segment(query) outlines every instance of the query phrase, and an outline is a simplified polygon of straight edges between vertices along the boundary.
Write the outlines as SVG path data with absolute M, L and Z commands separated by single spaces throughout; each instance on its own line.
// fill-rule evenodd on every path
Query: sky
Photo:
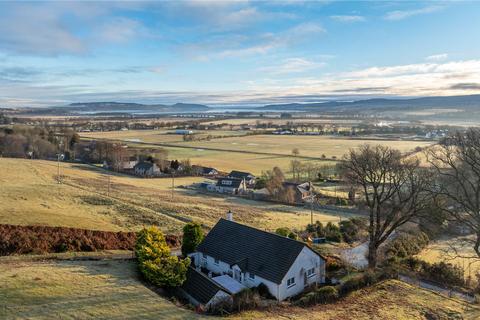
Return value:
M 403 97 L 480 94 L 480 1 L 291 1 L 240 1 L 132 1 L 110 2 L 106 1 L 0 2 L 0 107 L 28 107 L 62 105 L 74 102 L 111 101 L 172 104 L 177 102 L 206 104 L 216 106 L 257 105 L 279 103 L 364 99 L 374 97 Z

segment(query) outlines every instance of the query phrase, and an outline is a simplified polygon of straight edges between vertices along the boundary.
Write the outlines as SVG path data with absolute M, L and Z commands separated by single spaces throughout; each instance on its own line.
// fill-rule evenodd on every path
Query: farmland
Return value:
M 134 262 L 121 260 L 89 261 L 52 261 L 48 262 L 34 261 L 27 258 L 7 258 L 0 259 L 0 304 L 0 318 L 33 318 L 37 319 L 58 318 L 107 318 L 111 319 L 130 318 L 153 319 L 197 319 L 201 317 L 191 311 L 176 305 L 149 289 L 141 282 Z M 478 308 L 453 299 L 449 299 L 395 280 L 390 280 L 352 294 L 348 297 L 334 304 L 317 306 L 305 309 L 290 306 L 286 307 L 280 306 L 267 311 L 246 312 L 233 316 L 232 319 L 276 319 L 286 317 L 292 319 L 386 319 L 477 319 L 480 312 Z
M 314 161 L 318 164 L 327 163 L 326 160 L 332 160 L 341 159 L 348 151 L 366 143 L 393 146 L 403 152 L 413 151 L 417 147 L 425 147 L 432 144 L 430 142 L 410 140 L 353 139 L 331 136 L 313 136 L 297 135 L 293 136 L 275 135 L 251 135 L 245 136 L 245 132 L 239 131 L 209 131 L 199 134 L 200 136 L 209 134 L 213 135 L 228 136 L 223 138 L 197 141 L 183 141 L 182 135 L 172 135 L 153 130 L 146 130 L 142 131 L 126 131 L 83 133 L 82 137 L 87 138 L 121 140 L 133 146 L 139 146 L 149 148 L 161 147 L 169 151 L 169 158 L 188 159 L 194 164 L 209 166 L 225 171 L 234 170 L 245 170 L 257 174 L 276 166 L 285 171 L 289 171 L 289 165 L 292 159 L 292 150 L 296 147 L 299 151 L 298 159 L 304 161 Z
M 144 179 L 118 174 L 113 174 L 92 166 L 80 164 L 60 163 L 61 185 L 56 181 L 57 163 L 49 161 L 0 158 L 0 223 L 24 225 L 38 225 L 72 227 L 107 231 L 136 230 L 145 225 L 158 224 L 164 231 L 174 233 L 179 232 L 186 220 L 198 220 L 210 227 L 229 210 L 234 211 L 236 220 L 270 230 L 286 226 L 294 228 L 303 228 L 310 220 L 310 211 L 303 208 L 259 202 L 229 197 L 202 195 L 189 190 L 177 188 L 172 199 L 170 178 L 155 179 Z M 338 222 L 340 217 L 347 218 L 347 214 L 337 215 L 315 212 L 314 220 Z M 205 180 L 197 177 L 176 178 L 176 186 L 185 185 Z M 108 196 L 108 176 L 110 180 L 110 192 Z
M 456 265 L 464 269 L 465 275 L 466 277 L 471 276 L 473 281 L 479 281 L 475 277 L 476 273 L 480 273 L 480 262 L 476 256 L 476 254 L 471 244 L 469 245 L 459 240 L 460 238 L 443 237 L 443 238 L 434 241 L 425 249 L 416 257 L 428 262 L 433 263 L 442 261 Z M 452 246 L 457 252 L 456 256 L 452 250 Z

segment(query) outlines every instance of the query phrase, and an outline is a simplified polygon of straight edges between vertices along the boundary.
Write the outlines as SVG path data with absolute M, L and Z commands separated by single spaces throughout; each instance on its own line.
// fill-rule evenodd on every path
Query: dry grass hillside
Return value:
M 0 259 L 0 318 L 5 319 L 15 318 L 44 319 L 74 319 L 97 318 L 120 319 L 196 319 L 203 318 L 184 308 L 177 306 L 149 289 L 140 281 L 134 262 L 128 261 L 55 261 L 45 262 L 29 260 L 25 258 L 9 257 Z M 386 319 L 393 320 L 430 319 L 479 319 L 480 309 L 457 300 L 445 298 L 436 294 L 409 285 L 399 281 L 391 280 L 358 292 L 335 304 L 323 305 L 304 309 L 291 307 L 276 307 L 269 311 L 246 312 L 229 318 L 234 319 L 304 319 L 341 320 Z
M 171 179 L 144 179 L 123 175 L 113 174 L 98 168 L 86 165 L 65 163 L 60 163 L 61 184 L 57 183 L 57 163 L 50 161 L 0 158 L 0 223 L 7 224 L 59 226 L 111 231 L 136 230 L 146 225 L 157 224 L 166 232 L 173 233 L 180 231 L 186 221 L 197 220 L 210 227 L 230 209 L 234 212 L 235 220 L 270 230 L 283 226 L 301 228 L 310 222 L 310 210 L 301 208 L 246 200 L 230 197 L 212 196 L 199 194 L 184 189 L 176 188 L 173 200 L 171 190 Z M 314 213 L 314 220 L 338 222 L 340 215 Z M 176 178 L 175 186 L 186 185 L 205 180 L 197 177 Z M 108 186 L 108 175 L 110 175 L 110 196 L 107 196 Z

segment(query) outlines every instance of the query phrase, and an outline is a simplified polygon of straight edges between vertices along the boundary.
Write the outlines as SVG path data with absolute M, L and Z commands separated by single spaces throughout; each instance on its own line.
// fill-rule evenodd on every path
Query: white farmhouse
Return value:
M 245 180 L 234 178 L 219 178 L 216 184 L 214 184 L 207 186 L 207 190 L 213 192 L 232 194 L 240 194 L 245 192 L 247 188 L 247 184 L 246 186 Z
M 325 281 L 325 261 L 323 257 L 314 251 L 304 243 L 231 221 L 231 212 L 228 220 L 221 218 L 198 247 L 196 252 L 189 255 L 198 269 L 208 270 L 214 280 L 220 276 L 223 282 L 219 285 L 225 285 L 225 278 L 221 276 L 227 275 L 242 286 L 251 288 L 263 283 L 277 300 L 281 301 L 301 293 L 307 287 Z

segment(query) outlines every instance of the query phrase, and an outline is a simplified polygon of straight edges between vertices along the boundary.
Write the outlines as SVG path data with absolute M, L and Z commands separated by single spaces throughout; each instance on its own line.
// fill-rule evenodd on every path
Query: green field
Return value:
M 188 219 L 200 221 L 210 227 L 221 217 L 225 217 L 227 210 L 232 210 L 237 221 L 271 230 L 281 227 L 302 228 L 310 222 L 310 210 L 302 208 L 241 199 L 234 197 L 228 197 L 198 194 L 193 191 L 177 188 L 172 199 L 170 178 L 144 179 L 131 176 L 115 174 L 89 165 L 79 164 L 61 163 L 60 170 L 63 182 L 59 185 L 56 180 L 57 163 L 50 161 L 0 158 L 0 223 L 9 224 L 59 226 L 101 230 L 137 230 L 145 225 L 158 224 L 166 232 L 179 232 Z M 316 212 L 313 220 L 338 222 L 340 218 L 348 218 L 348 214 L 338 215 Z M 176 187 L 206 180 L 200 177 L 176 178 Z M 108 185 L 107 173 L 110 175 L 110 197 L 107 197 Z
M 0 258 L 0 319 L 88 319 L 92 318 L 125 319 L 200 319 L 199 315 L 183 307 L 176 305 L 149 289 L 141 282 L 134 262 L 121 260 L 87 261 L 32 261 L 27 258 Z M 460 301 L 446 298 L 399 281 L 391 280 L 357 292 L 334 304 L 320 305 L 305 309 L 283 305 L 266 310 L 246 312 L 228 318 L 235 319 L 338 319 L 352 320 L 381 319 L 403 320 L 418 319 L 478 319 L 480 312 L 478 308 Z

